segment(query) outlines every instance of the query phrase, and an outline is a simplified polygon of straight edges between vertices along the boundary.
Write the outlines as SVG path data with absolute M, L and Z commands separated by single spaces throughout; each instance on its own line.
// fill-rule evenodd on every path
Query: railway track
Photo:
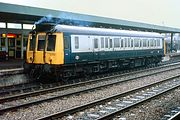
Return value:
M 38 119 L 38 120 L 51 119 L 58 119 L 56 118 L 63 119 L 79 119 L 84 120 L 91 119 L 104 120 L 111 119 L 117 115 L 119 113 L 136 106 L 136 105 L 141 104 L 154 98 L 163 94 L 167 92 L 175 89 L 179 87 L 180 87 L 180 83 L 179 76 L 174 76 L 176 77 L 171 77 L 163 80 L 159 82 L 155 82 L 145 86 L 136 88 L 119 94 L 113 95 L 109 97 L 94 101 L 83 105 L 77 106 L 73 108 L 52 114 Z
M 162 120 L 179 120 L 180 118 L 180 106 L 178 107 L 176 107 L 174 108 L 163 116 L 161 119 Z
M 6 96 L 7 95 L 11 95 L 21 93 L 19 94 L 23 93 L 30 92 L 37 90 L 41 90 L 40 89 L 53 87 L 62 85 L 62 83 L 58 82 L 57 81 L 54 85 L 53 83 L 49 84 L 36 83 L 32 82 L 34 83 L 24 83 L 15 85 L 3 86 L 0 87 L 0 97 Z M 140 70 L 149 69 L 149 67 L 144 67 L 146 68 L 141 67 L 143 68 L 136 68 L 132 70 L 126 70 L 118 72 L 110 73 L 108 76 L 114 75 L 115 73 L 115 75 L 125 73 L 134 71 L 133 72 Z M 178 64 L 180 61 L 178 60 L 174 61 L 167 61 L 160 63 L 158 67 L 161 66 L 161 67 L 173 64 L 175 64 L 173 63 Z M 82 78 L 83 79 L 75 79 L 73 82 L 73 84 L 78 82 L 87 81 Z M 100 76 L 95 76 L 91 78 L 90 78 L 87 80 L 91 79 L 90 80 L 94 78 L 98 78 L 102 76 L 103 75 L 98 75 Z M 151 65 L 150 67 L 152 67 Z M 68 82 L 67 84 L 69 84 Z
M 179 120 L 180 118 L 180 112 L 177 113 L 168 120 Z
M 69 85 L 61 87 L 53 88 L 45 90 L 38 91 L 30 93 L 23 94 L 4 98 L 0 99 L 0 102 L 3 109 L 0 110 L 0 113 L 2 113 L 14 110 L 19 108 L 26 107 L 32 105 L 39 104 L 46 101 L 50 101 L 58 98 L 62 98 L 73 95 L 82 93 L 96 90 L 104 88 L 106 88 L 109 86 L 111 86 L 123 83 L 130 81 L 136 80 L 141 78 L 144 77 L 155 75 L 156 75 L 163 72 L 175 70 L 179 69 L 180 66 L 175 66 L 172 68 L 167 68 L 158 72 L 156 71 L 151 72 L 148 74 L 138 76 L 136 72 L 135 71 L 136 76 L 130 78 L 121 78 L 124 76 L 123 75 L 111 77 L 100 78 L 99 81 L 103 82 L 97 86 L 97 80 L 80 83 L 73 85 Z M 17 100 L 17 98 L 20 99 L 24 99 L 22 98 L 29 99 L 29 102 L 22 102 L 25 100 L 20 100 L 19 103 L 21 104 L 15 104 L 14 106 L 14 101 L 12 100 Z M 33 99 L 30 99 L 26 97 L 29 96 L 34 96 L 39 94 L 38 101 L 37 98 Z M 55 91 L 59 91 L 58 93 L 49 95 L 51 97 L 48 97 L 48 94 L 46 94 L 45 93 L 49 92 L 53 92 Z M 105 83 L 104 84 L 104 80 L 108 80 L 110 82 Z M 10 105 L 7 107 L 7 106 L 3 108 L 3 106 L 8 105 L 6 104 Z M 128 74 L 123 74 L 128 76 L 129 77 L 129 72 Z M 116 78 L 113 82 L 112 78 Z M 41 94 L 45 94 L 42 97 Z M 94 83 L 96 85 L 91 85 Z M 10 104 L 11 100 L 13 102 Z M 145 72 L 147 72 L 148 71 L 143 71 Z M 142 72 L 142 71 L 140 72 L 141 74 Z M 155 69 L 150 69 L 153 70 Z M 179 76 L 178 74 L 177 77 Z
M 55 83 L 45 84 L 38 82 L 34 82 L 32 83 L 26 83 L 15 85 L 8 86 L 2 87 L 0 89 L 0 97 L 4 97 L 8 96 L 17 95 L 19 94 L 31 92 L 44 89 L 51 88 L 58 86 L 62 85 L 61 84 L 57 82 Z
M 45 84 L 39 83 L 27 83 L 15 85 L 10 86 L 0 87 L 0 97 L 5 97 L 13 95 L 17 96 L 15 95 L 26 93 L 31 93 L 39 90 L 42 91 L 40 90 L 51 88 L 49 89 L 54 88 L 55 88 L 59 86 L 63 86 L 62 83 L 58 82 L 54 82 L 56 83 Z M 108 74 L 105 76 L 106 75 L 93 76 L 93 77 L 88 79 L 84 78 L 80 79 L 75 79 L 73 83 L 71 84 L 80 83 L 84 81 L 86 82 L 87 81 L 99 81 L 99 78 L 109 77 L 112 78 L 114 77 L 128 75 L 140 73 L 145 71 L 161 69 L 163 68 L 177 66 L 175 65 L 180 65 L 180 62 L 176 62 L 178 63 L 168 64 L 167 64 L 160 66 L 151 68 L 135 69 L 132 71 L 128 70 L 117 72 L 112 73 Z M 68 83 L 69 84 L 64 85 L 64 86 L 68 85 L 72 85 Z M 126 74 L 123 74 L 124 73 Z

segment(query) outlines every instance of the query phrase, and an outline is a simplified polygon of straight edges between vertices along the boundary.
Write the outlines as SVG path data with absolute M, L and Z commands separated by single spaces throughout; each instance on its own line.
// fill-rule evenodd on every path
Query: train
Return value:
M 56 24 L 58 25 L 41 24 L 43 25 L 37 25 L 29 34 L 27 46 L 25 63 L 24 68 L 25 72 L 29 74 L 33 78 L 38 78 L 42 76 L 54 76 L 59 79 L 66 80 L 71 77 L 82 75 L 85 76 L 93 74 L 116 70 L 120 70 L 128 68 L 133 68 L 142 66 L 146 66 L 154 64 L 156 65 L 161 61 L 164 54 L 164 41 L 163 37 L 160 33 L 126 30 L 115 29 L 109 28 L 100 28 L 80 26 L 66 25 Z

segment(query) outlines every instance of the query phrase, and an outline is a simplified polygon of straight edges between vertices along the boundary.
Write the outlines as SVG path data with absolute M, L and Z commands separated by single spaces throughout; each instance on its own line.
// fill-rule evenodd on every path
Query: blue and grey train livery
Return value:
M 146 66 L 152 64 L 158 64 L 161 60 L 164 55 L 163 43 L 164 41 L 162 35 L 158 33 L 123 30 L 100 28 L 85 27 L 65 25 L 57 25 L 52 28 L 48 30 L 33 30 L 29 35 L 27 50 L 26 67 L 30 74 L 33 71 L 40 71 L 47 72 L 50 74 L 55 74 L 60 78 L 75 76 L 79 74 L 87 74 L 112 70 L 137 67 L 138 66 Z

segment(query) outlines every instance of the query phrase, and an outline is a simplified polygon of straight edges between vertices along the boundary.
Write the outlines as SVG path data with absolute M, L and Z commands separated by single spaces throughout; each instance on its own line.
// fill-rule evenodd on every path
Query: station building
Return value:
M 5 56 L 9 59 L 23 59 L 25 55 L 26 48 L 26 44 L 28 39 L 28 34 L 30 30 L 31 30 L 33 25 L 32 24 L 28 24 L 12 23 L 0 22 L 0 48 L 1 54 L 5 54 L 1 56 Z
M 174 33 L 180 33 L 180 29 L 174 28 L 155 25 L 136 22 L 122 20 L 118 19 L 114 19 L 102 17 L 81 14 L 62 11 L 53 10 L 49 9 L 39 8 L 18 5 L 3 3 L 0 2 L 0 59 L 24 59 L 25 55 L 26 48 L 26 44 L 28 39 L 28 34 L 31 30 L 33 26 L 34 23 L 43 20 L 44 16 L 52 17 L 49 19 L 53 19 L 56 21 L 61 24 L 65 24 L 82 26 L 99 27 L 107 28 L 122 29 L 132 30 L 143 31 L 155 32 L 164 33 L 170 33 L 171 35 L 171 40 L 172 38 Z M 5 58 L 3 57 L 1 56 L 5 56 Z

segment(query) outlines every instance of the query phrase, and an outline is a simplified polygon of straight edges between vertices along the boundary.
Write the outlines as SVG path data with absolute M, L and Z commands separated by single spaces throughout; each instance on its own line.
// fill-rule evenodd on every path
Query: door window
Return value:
M 45 35 L 38 35 L 38 49 L 36 50 L 40 51 L 43 51 L 45 47 Z
M 48 35 L 47 44 L 47 51 L 55 51 L 56 37 L 56 35 Z

